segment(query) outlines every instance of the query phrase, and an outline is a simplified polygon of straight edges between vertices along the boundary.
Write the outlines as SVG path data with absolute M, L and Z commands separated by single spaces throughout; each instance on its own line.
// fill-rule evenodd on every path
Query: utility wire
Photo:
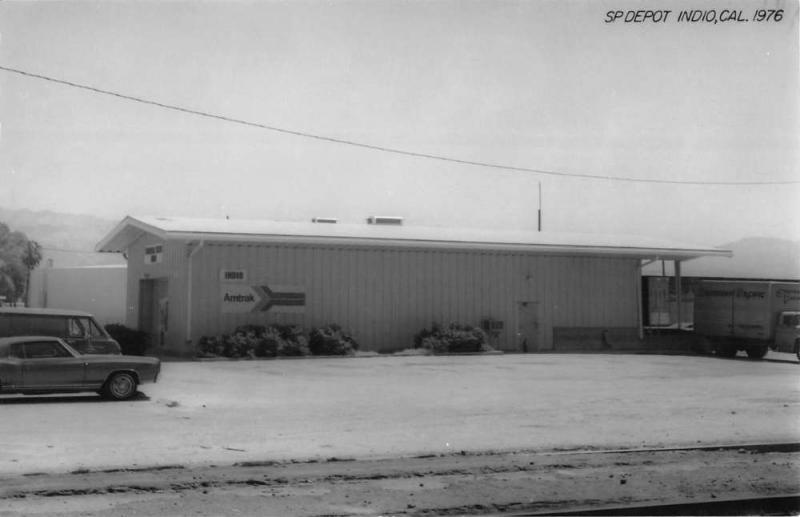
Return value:
M 0 65 L 0 70 L 68 86 L 92 92 L 175 111 L 251 127 L 322 141 L 407 156 L 517 172 L 526 172 L 544 175 L 625 182 L 685 185 L 739 186 L 800 184 L 800 180 L 790 181 L 703 181 L 652 179 L 564 172 L 506 165 L 497 163 L 476 161 L 376 145 L 282 128 L 165 103 L 90 86 Z
M 52 247 L 45 246 L 41 246 L 41 249 L 45 251 L 53 251 L 73 253 L 88 253 L 92 254 L 97 253 L 93 250 L 68 249 Z

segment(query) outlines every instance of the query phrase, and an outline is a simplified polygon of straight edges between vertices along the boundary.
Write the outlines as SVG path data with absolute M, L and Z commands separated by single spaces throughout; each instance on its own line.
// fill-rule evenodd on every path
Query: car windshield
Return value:
M 788 314 L 785 314 L 782 319 L 782 325 L 787 326 L 795 327 L 800 325 L 800 313 L 792 313 Z

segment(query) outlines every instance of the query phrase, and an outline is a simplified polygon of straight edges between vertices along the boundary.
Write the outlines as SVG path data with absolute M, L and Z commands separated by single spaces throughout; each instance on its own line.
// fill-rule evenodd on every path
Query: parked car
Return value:
M 89 313 L 71 310 L 5 307 L 0 307 L 0 338 L 5 337 L 37 335 L 43 335 L 61 338 L 81 354 L 121 354 L 121 347 Z
M 48 336 L 21 336 L 9 338 L 0 338 L 0 393 L 38 394 L 93 391 L 113 400 L 126 400 L 136 394 L 139 383 L 157 382 L 161 364 L 159 358 L 121 355 L 81 355 L 60 338 Z

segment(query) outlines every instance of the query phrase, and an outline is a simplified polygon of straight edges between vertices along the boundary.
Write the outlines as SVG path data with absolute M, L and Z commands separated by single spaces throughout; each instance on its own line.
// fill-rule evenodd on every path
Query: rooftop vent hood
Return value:
M 312 218 L 312 223 L 336 223 L 338 222 L 338 218 L 326 217 L 316 217 Z
M 382 225 L 402 225 L 403 221 L 403 217 L 393 216 L 371 216 L 367 218 L 367 224 Z

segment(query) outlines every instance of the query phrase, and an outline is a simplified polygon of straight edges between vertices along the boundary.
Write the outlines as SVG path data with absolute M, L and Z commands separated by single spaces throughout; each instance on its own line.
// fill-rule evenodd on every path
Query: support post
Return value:
M 674 260 L 675 280 L 676 301 L 677 317 L 677 328 L 680 330 L 682 327 L 682 291 L 681 268 L 681 260 Z
M 642 268 L 644 265 L 640 260 L 635 269 L 636 279 L 635 283 L 637 292 L 637 311 L 638 315 L 637 319 L 638 329 L 638 337 L 641 342 L 644 338 L 643 317 L 643 312 L 642 279 Z
M 187 310 L 186 321 L 186 344 L 191 345 L 192 341 L 192 307 L 193 303 L 192 296 L 192 278 L 193 260 L 194 256 L 204 245 L 204 241 L 201 240 L 192 247 L 188 252 L 187 279 L 187 293 L 186 306 Z
M 541 181 L 538 184 L 538 224 L 537 226 L 540 233 L 542 230 L 542 196 Z

